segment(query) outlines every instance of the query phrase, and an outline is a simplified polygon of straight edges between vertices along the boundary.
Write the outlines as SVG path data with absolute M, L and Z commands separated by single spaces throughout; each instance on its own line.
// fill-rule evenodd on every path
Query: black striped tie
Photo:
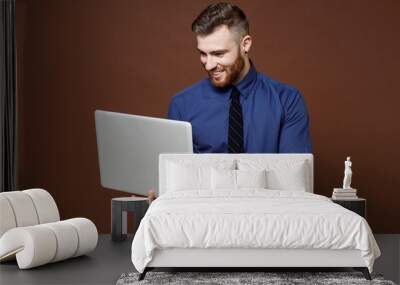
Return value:
M 228 142 L 228 153 L 244 153 L 243 140 L 243 121 L 242 110 L 240 102 L 240 94 L 235 85 L 232 90 L 231 98 L 231 102 L 229 114 L 229 119 Z

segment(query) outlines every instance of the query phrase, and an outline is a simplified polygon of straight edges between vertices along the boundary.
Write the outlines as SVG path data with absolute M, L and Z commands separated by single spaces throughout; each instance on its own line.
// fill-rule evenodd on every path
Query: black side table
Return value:
M 362 198 L 357 198 L 355 199 L 342 200 L 336 199 L 332 199 L 333 202 L 338 204 L 349 210 L 350 210 L 358 214 L 364 218 L 366 218 L 366 199 Z
M 122 197 L 118 198 L 113 198 L 111 202 L 111 221 L 112 219 L 111 228 L 111 235 L 112 241 L 124 241 L 127 237 L 127 212 L 133 212 L 134 218 L 134 235 L 136 231 L 149 206 L 148 198 L 142 197 Z

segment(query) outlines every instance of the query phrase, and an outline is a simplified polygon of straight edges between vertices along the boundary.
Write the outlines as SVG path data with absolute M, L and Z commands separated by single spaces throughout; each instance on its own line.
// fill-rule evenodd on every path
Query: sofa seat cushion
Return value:
M 8 230 L 0 239 L 0 261 L 12 260 L 15 256 L 20 269 L 26 269 L 82 255 L 94 250 L 97 244 L 98 239 L 98 235 L 96 227 L 90 220 L 83 218 L 75 218 L 67 220 L 50 223 L 24 227 L 19 227 Z

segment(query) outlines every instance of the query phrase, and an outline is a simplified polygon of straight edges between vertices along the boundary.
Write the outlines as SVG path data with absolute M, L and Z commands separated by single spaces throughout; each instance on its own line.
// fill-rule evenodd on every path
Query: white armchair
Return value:
M 82 255 L 94 250 L 97 244 L 98 234 L 96 227 L 93 222 L 85 218 L 77 218 L 60 221 L 58 209 L 54 200 L 48 192 L 42 189 L 28 189 L 30 190 L 6 192 L 0 193 L 0 262 L 16 259 L 20 269 L 26 269 Z

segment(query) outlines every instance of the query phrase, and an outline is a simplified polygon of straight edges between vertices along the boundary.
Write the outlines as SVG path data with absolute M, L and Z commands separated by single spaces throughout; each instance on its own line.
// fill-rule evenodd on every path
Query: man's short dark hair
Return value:
M 238 32 L 240 36 L 246 36 L 249 32 L 249 24 L 247 20 L 246 16 L 242 10 L 238 6 L 232 5 L 228 3 L 220 2 L 222 3 L 213 4 L 209 5 L 206 9 L 202 11 L 198 17 L 193 21 L 192 26 L 192 31 L 198 34 L 203 35 L 207 35 L 212 33 L 216 27 L 222 25 L 226 25 L 230 29 L 234 29 Z

